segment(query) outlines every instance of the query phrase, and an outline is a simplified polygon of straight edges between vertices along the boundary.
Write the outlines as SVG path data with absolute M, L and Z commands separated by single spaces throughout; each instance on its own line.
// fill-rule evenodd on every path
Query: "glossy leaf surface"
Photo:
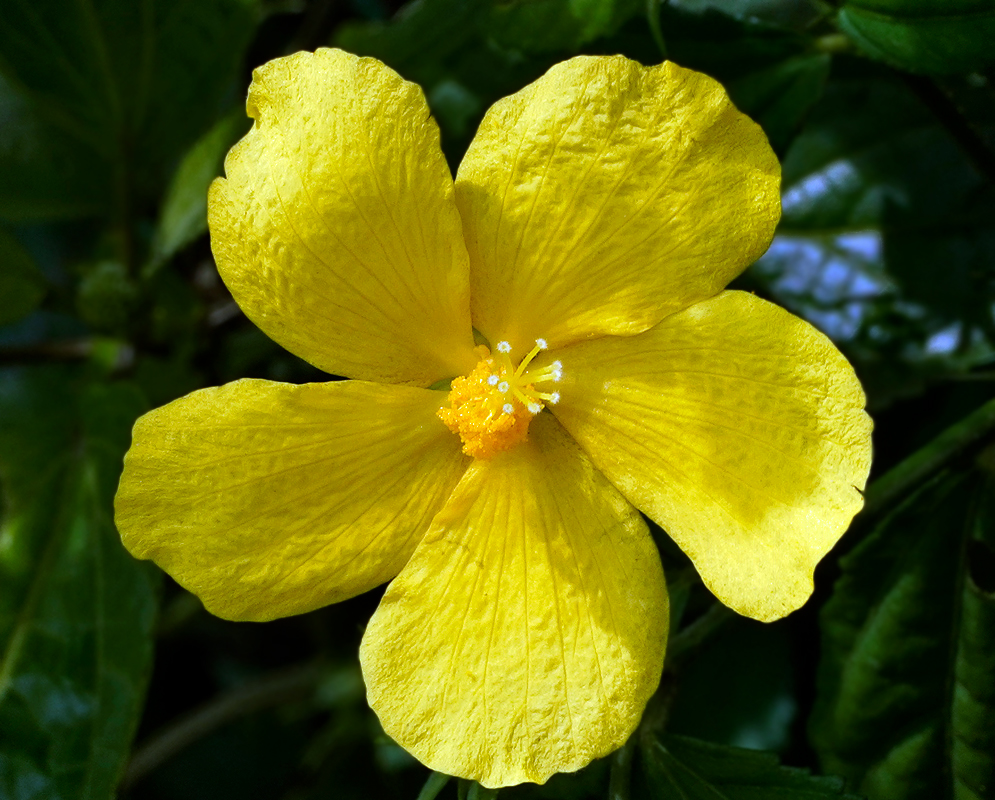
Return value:
M 819 674 L 817 703 L 811 723 L 811 736 L 826 769 L 846 776 L 872 800 L 981 800 L 989 796 L 995 777 L 995 681 L 995 557 L 995 504 L 991 481 L 975 476 L 947 475 L 936 479 L 899 507 L 842 560 L 843 572 L 823 613 L 823 660 Z
M 830 797 L 839 800 L 858 800 L 842 791 L 842 782 L 836 778 L 813 776 L 804 770 L 781 766 L 777 757 L 771 753 L 727 747 L 685 737 L 665 736 L 661 738 L 646 738 L 641 749 L 649 795 L 656 800 L 778 800 L 823 800 Z
M 995 35 L 995 8 L 986 0 L 850 0 L 839 13 L 838 24 L 864 52 L 874 57 L 915 72 L 944 73 L 964 72 L 979 68 L 995 58 L 991 43 Z
M 112 796 L 141 711 L 151 659 L 158 576 L 147 566 L 132 559 L 121 545 L 112 522 L 110 503 L 132 420 L 144 407 L 136 391 L 124 385 L 82 387 L 60 370 L 6 371 L 0 384 L 0 475 L 5 493 L 0 545 L 0 728 L 0 796 L 14 800 L 34 798 L 103 800 Z

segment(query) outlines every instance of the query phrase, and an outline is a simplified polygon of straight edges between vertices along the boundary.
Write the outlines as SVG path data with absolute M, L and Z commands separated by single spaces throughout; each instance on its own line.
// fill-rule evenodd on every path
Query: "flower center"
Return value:
M 511 359 L 510 346 L 507 342 L 499 342 L 493 355 L 486 346 L 476 348 L 481 359 L 471 373 L 453 380 L 449 395 L 450 407 L 439 409 L 438 416 L 463 441 L 463 452 L 475 458 L 488 459 L 497 453 L 508 450 L 526 439 L 530 420 L 548 404 L 556 404 L 560 393 L 536 391 L 535 384 L 559 381 L 562 376 L 562 366 L 558 360 L 540 370 L 529 370 L 529 365 L 540 352 L 546 349 L 546 341 L 539 339 L 534 347 L 516 367 Z

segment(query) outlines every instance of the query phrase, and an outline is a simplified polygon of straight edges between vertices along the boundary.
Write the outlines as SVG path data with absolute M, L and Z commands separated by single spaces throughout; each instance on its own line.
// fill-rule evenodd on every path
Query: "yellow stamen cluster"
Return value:
M 509 343 L 499 342 L 493 355 L 486 346 L 477 347 L 481 359 L 471 373 L 453 380 L 449 397 L 450 407 L 440 409 L 437 416 L 463 441 L 463 452 L 475 458 L 488 459 L 496 454 L 510 449 L 527 438 L 529 423 L 547 404 L 554 404 L 560 399 L 557 392 L 548 393 L 537 391 L 533 384 L 549 381 L 559 381 L 563 369 L 558 361 L 538 371 L 528 371 L 528 365 L 547 346 L 543 340 L 538 340 L 535 346 L 516 368 L 511 360 Z

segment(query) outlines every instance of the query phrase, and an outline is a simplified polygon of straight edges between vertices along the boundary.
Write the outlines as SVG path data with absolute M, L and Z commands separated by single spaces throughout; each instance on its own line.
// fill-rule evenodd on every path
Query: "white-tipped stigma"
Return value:
M 549 403 L 554 404 L 558 403 L 560 399 L 560 392 L 552 392 L 549 397 L 548 400 Z
M 496 348 L 498 352 L 505 353 L 510 353 L 511 349 L 510 343 L 506 341 L 502 341 L 497 343 Z
M 499 379 L 497 375 L 493 375 L 493 374 L 488 377 L 487 382 L 489 385 L 494 386 L 498 384 Z
M 536 403 L 531 402 L 526 406 L 530 414 L 536 415 L 542 410 L 542 406 Z
M 509 415 L 514 413 L 514 405 L 509 403 L 504 404 L 502 409 L 504 413 Z
M 562 379 L 564 372 L 560 361 L 556 361 L 551 364 L 537 371 L 528 372 L 524 377 L 532 383 L 539 383 L 548 381 L 557 382 Z
M 501 381 L 497 387 L 499 392 L 503 393 L 507 393 L 510 389 L 510 385 L 508 381 Z
M 549 347 L 545 339 L 540 338 L 536 340 L 536 345 L 539 349 L 544 351 Z

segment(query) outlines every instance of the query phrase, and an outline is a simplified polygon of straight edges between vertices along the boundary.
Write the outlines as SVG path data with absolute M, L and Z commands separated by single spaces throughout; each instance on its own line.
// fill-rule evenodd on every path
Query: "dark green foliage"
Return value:
M 18 241 L 8 232 L 0 228 L 0 325 L 10 324 L 24 317 L 38 306 L 45 295 L 46 283 L 44 276 L 30 255 Z
M 5 513 L 0 543 L 0 796 L 14 800 L 110 797 L 118 780 L 143 701 L 150 666 L 159 577 L 153 567 L 130 558 L 121 545 L 112 522 L 111 504 L 123 453 L 130 440 L 130 423 L 145 407 L 140 395 L 128 385 L 90 386 L 74 380 L 66 370 L 21 370 L 3 372 L 0 388 L 0 476 L 3 480 Z
M 721 746 L 685 737 L 666 736 L 643 740 L 641 749 L 648 795 L 658 800 L 758 800 L 822 800 L 827 797 L 842 800 L 859 800 L 854 796 L 843 792 L 842 781 L 836 778 L 814 776 L 803 770 L 782 767 L 774 754 Z
M 249 129 L 249 121 L 241 108 L 236 108 L 204 134 L 185 154 L 163 196 L 159 216 L 152 239 L 146 272 L 154 272 L 182 249 L 207 231 L 207 194 L 210 183 L 221 175 L 224 158 L 230 148 Z
M 425 82 L 420 70 L 432 70 L 459 51 L 476 37 L 479 25 L 487 13 L 487 3 L 466 3 L 455 0 L 420 0 L 403 8 L 394 19 L 388 22 L 366 23 L 354 23 L 344 26 L 336 35 L 336 44 L 349 51 L 378 58 L 410 79 Z
M 794 138 L 803 121 L 820 98 L 829 75 L 831 60 L 827 54 L 807 54 L 788 58 L 773 65 L 750 73 L 732 82 L 727 89 L 736 105 L 751 115 L 764 129 L 775 151 L 781 156 Z
M 110 205 L 112 174 L 108 164 L 94 154 L 93 147 L 70 130 L 72 123 L 51 124 L 42 116 L 40 104 L 36 104 L 16 90 L 9 80 L 0 73 L 0 158 L 4 167 L 0 172 L 0 218 L 13 221 L 75 217 L 107 212 Z
M 995 10 L 989 0 L 848 0 L 839 13 L 838 23 L 859 47 L 870 55 L 911 71 L 948 74 L 978 69 L 995 60 L 992 42 L 995 38 Z
M 132 204 L 156 194 L 178 155 L 218 116 L 228 92 L 235 92 L 235 74 L 256 19 L 256 0 L 215 0 L 211 3 L 119 0 L 91 0 L 69 4 L 56 0 L 12 0 L 4 6 L 4 24 L 0 28 L 0 69 L 6 80 L 0 84 L 0 113 L 12 121 L 0 127 L 0 154 L 9 153 L 16 171 L 0 171 L 0 215 L 15 219 L 49 217 L 97 212 L 133 213 Z M 35 175 L 44 181 L 41 187 L 35 185 Z
M 948 474 L 935 479 L 886 518 L 841 562 L 844 572 L 822 614 L 824 655 L 819 677 L 819 696 L 812 720 L 812 737 L 827 769 L 846 776 L 872 800 L 988 798 L 995 784 L 995 631 L 995 594 L 978 584 L 988 584 L 991 566 L 988 561 L 995 541 L 995 485 L 989 476 Z
M 646 8 L 646 0 L 495 0 L 487 25 L 489 34 L 502 46 L 529 52 L 570 52 L 598 38 L 615 32 L 621 24 Z
M 873 404 L 883 404 L 914 390 L 924 371 L 968 368 L 991 359 L 995 338 L 990 305 L 995 282 L 995 188 L 910 86 L 893 73 L 871 70 L 847 60 L 837 64 L 836 72 L 783 161 L 783 215 L 779 239 L 758 266 L 776 297 L 836 337 L 852 341 L 848 355 L 868 364 L 865 379 Z M 929 341 L 946 328 L 950 342 L 942 350 Z M 886 353 L 889 363 L 886 372 L 876 370 Z
M 577 54 L 621 54 L 649 65 L 668 58 L 721 80 L 736 105 L 760 124 L 783 163 L 783 218 L 771 250 L 735 284 L 781 303 L 828 333 L 857 367 L 875 418 L 876 465 L 865 514 L 820 567 L 810 604 L 771 626 L 721 615 L 688 561 L 657 528 L 673 601 L 671 647 L 660 690 L 629 745 L 576 773 L 499 791 L 504 800 L 886 800 L 986 800 L 995 796 L 995 410 L 995 6 L 988 0 L 180 0 L 5 0 L 0 25 L 0 718 L 0 800 L 325 800 L 492 798 L 494 791 L 429 773 L 385 736 L 365 700 L 355 652 L 377 592 L 300 617 L 261 625 L 231 624 L 206 615 L 197 600 L 167 580 L 160 599 L 160 572 L 125 553 L 113 528 L 111 501 L 135 416 L 195 389 L 247 377 L 303 383 L 328 378 L 279 348 L 241 315 L 218 277 L 207 242 L 206 193 L 230 146 L 250 128 L 243 104 L 252 69 L 272 57 L 327 44 L 380 59 L 423 87 L 454 173 L 487 108 Z

